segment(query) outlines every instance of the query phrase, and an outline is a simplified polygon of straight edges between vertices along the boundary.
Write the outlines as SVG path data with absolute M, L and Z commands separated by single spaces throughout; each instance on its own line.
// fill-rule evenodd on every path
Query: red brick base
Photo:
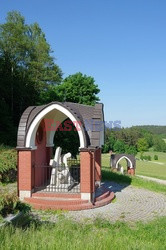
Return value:
M 97 197 L 96 198 L 93 204 L 87 200 L 81 200 L 76 193 L 76 195 L 59 194 L 57 196 L 56 194 L 52 195 L 48 193 L 38 193 L 34 193 L 32 198 L 27 198 L 23 199 L 28 203 L 31 204 L 33 208 L 38 209 L 47 210 L 45 209 L 60 210 L 67 210 L 72 211 L 80 210 L 91 209 L 103 206 L 108 204 L 113 200 L 115 196 L 113 192 L 107 191 L 106 192 Z

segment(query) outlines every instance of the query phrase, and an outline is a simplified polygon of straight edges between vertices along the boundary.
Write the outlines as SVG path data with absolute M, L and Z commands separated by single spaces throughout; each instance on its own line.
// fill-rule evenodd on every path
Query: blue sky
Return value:
M 101 91 L 99 97 L 104 104 L 105 116 L 105 120 L 110 121 L 120 120 L 123 127 L 146 124 L 166 125 L 166 37 L 166 0 L 58 0 L 0 0 L 0 23 L 4 23 L 7 12 L 13 10 L 20 11 L 25 18 L 27 23 L 38 23 L 46 35 L 47 40 L 53 49 L 56 62 L 61 68 L 65 77 L 80 71 L 84 74 L 93 76 Z

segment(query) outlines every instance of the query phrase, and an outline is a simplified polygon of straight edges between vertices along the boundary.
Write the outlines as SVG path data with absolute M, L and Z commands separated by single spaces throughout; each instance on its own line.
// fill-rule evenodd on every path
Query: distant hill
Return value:
M 133 126 L 134 128 L 138 128 L 146 130 L 151 132 L 151 133 L 159 135 L 161 138 L 166 138 L 166 126 L 152 125 L 143 125 L 139 126 Z

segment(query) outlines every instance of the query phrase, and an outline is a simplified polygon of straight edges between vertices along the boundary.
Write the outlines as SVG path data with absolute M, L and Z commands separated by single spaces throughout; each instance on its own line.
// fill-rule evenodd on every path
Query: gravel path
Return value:
M 113 202 L 106 206 L 94 209 L 89 210 L 77 211 L 71 211 L 68 213 L 66 213 L 66 216 L 75 220 L 79 220 L 79 221 L 98 218 L 104 218 L 110 221 L 114 222 L 118 220 L 123 221 L 131 222 L 138 221 L 148 221 L 153 219 L 158 216 L 166 216 L 166 195 L 157 193 L 143 189 L 138 188 L 130 186 L 122 185 L 118 184 L 114 182 L 108 182 L 104 184 L 111 190 L 116 194 L 116 198 Z

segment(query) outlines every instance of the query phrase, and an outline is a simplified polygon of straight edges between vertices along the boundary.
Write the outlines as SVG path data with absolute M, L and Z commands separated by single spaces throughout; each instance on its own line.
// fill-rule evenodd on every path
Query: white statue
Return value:
M 58 170 L 56 179 L 56 183 L 57 185 L 69 183 L 71 182 L 71 177 L 67 162 L 67 160 L 71 157 L 71 153 L 66 153 L 66 154 L 61 156 L 61 164 L 62 162 L 65 166 L 65 169 L 61 170 Z
M 54 185 L 59 186 L 62 184 L 71 184 L 71 177 L 67 162 L 68 158 L 72 157 L 71 156 L 71 153 L 67 153 L 67 154 L 61 156 L 61 151 L 63 150 L 59 147 L 58 147 L 55 152 L 55 156 L 53 160 L 52 158 L 49 165 L 53 167 L 51 174 L 51 176 L 50 185 Z M 63 167 L 63 163 L 64 165 L 64 170 Z
M 123 166 L 121 166 L 120 171 L 123 175 L 124 174 L 124 170 Z
M 53 167 L 51 174 L 51 178 L 50 183 L 52 185 L 54 184 L 55 186 L 56 182 L 56 175 L 57 169 L 60 164 L 60 160 L 61 154 L 62 149 L 59 147 L 58 147 L 55 152 L 55 154 L 54 159 L 51 159 L 49 165 Z

